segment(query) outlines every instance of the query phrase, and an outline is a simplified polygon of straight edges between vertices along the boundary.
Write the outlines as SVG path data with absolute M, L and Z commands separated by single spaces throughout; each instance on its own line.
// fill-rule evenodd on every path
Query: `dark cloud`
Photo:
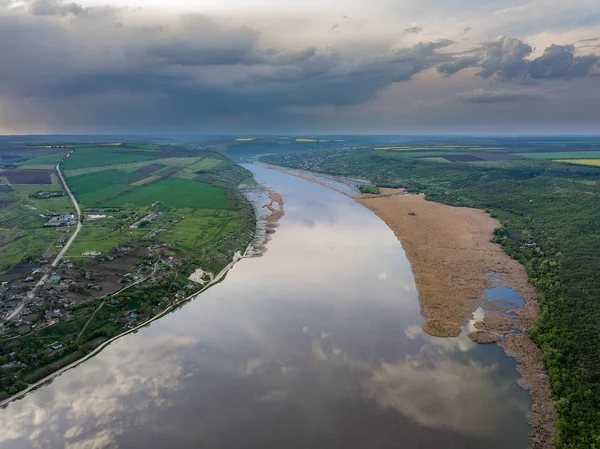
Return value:
M 484 78 L 488 78 L 494 75 L 503 80 L 511 80 L 525 76 L 527 72 L 528 61 L 524 59 L 531 54 L 533 50 L 531 46 L 518 39 L 506 38 L 501 38 L 494 41 L 482 44 L 481 50 L 484 56 L 481 63 L 482 71 L 478 74 Z
M 466 68 L 475 66 L 479 62 L 481 58 L 478 56 L 467 56 L 465 57 L 460 57 L 448 62 L 441 64 L 437 66 L 437 71 L 446 75 L 452 75 Z
M 76 3 L 66 3 L 56 0 L 37 0 L 31 4 L 30 9 L 33 15 L 48 16 L 65 16 L 70 14 L 77 15 L 82 13 L 86 10 L 82 6 Z
M 542 80 L 553 80 L 558 79 L 569 80 L 590 75 L 598 64 L 600 60 L 598 56 L 593 54 L 580 56 L 575 56 L 575 45 L 552 45 L 544 50 L 543 54 L 537 58 L 529 59 L 534 50 L 531 46 L 518 39 L 502 37 L 493 41 L 483 43 L 473 56 L 461 57 L 437 66 L 438 71 L 447 75 L 451 75 L 469 67 L 481 67 L 479 75 L 485 79 L 493 77 L 502 81 L 526 83 Z
M 23 4 L 30 13 L 35 16 L 41 16 L 68 17 L 73 16 L 97 18 L 110 16 L 118 12 L 119 8 L 108 5 L 109 4 L 99 7 L 84 7 L 80 4 L 73 2 L 66 2 L 62 0 L 26 0 Z
M 462 102 L 469 103 L 485 104 L 496 103 L 518 103 L 524 101 L 535 101 L 540 100 L 545 97 L 539 93 L 517 92 L 507 92 L 503 91 L 497 92 L 488 92 L 478 91 L 463 95 L 459 97 Z
M 35 0 L 27 3 L 25 8 L 0 13 L 0 115 L 7 124 L 29 121 L 59 130 L 125 130 L 136 129 L 187 130 L 219 120 L 232 126 L 239 123 L 278 123 L 291 111 L 329 106 L 344 107 L 368 104 L 393 84 L 409 81 L 422 72 L 432 69 L 449 76 L 468 68 L 478 69 L 480 77 L 518 83 L 558 79 L 570 80 L 588 75 L 598 63 L 596 55 L 576 56 L 573 46 L 550 46 L 539 58 L 531 59 L 532 47 L 517 39 L 501 38 L 468 51 L 451 52 L 453 41 L 424 42 L 405 48 L 367 42 L 360 48 L 342 42 L 336 47 L 318 47 L 282 48 L 277 41 L 266 39 L 260 30 L 247 26 L 223 25 L 205 16 L 190 14 L 168 20 L 130 18 L 137 13 L 107 7 L 89 8 L 57 0 Z M 486 103 L 511 101 L 509 91 L 461 98 L 461 102 Z
M 598 56 L 594 55 L 575 56 L 575 49 L 574 45 L 568 45 L 562 46 L 554 44 L 544 50 L 543 55 L 529 62 L 528 75 L 534 79 L 572 79 L 587 76 L 598 63 Z
M 13 117 L 29 103 L 32 110 L 27 111 L 30 116 L 40 115 L 54 127 L 90 123 L 99 127 L 160 122 L 165 126 L 186 127 L 206 117 L 223 116 L 240 117 L 246 114 L 260 118 L 275 117 L 292 107 L 341 106 L 364 104 L 393 83 L 410 80 L 418 73 L 448 61 L 452 57 L 441 53 L 452 41 L 423 42 L 411 47 L 379 49 L 370 54 L 350 48 L 326 49 L 311 47 L 292 49 L 266 47 L 260 40 L 260 32 L 249 27 L 223 26 L 202 15 L 187 15 L 169 26 L 145 25 L 128 26 L 125 17 L 115 16 L 120 20 L 114 21 L 96 15 L 94 8 L 84 13 L 65 2 L 32 3 L 27 14 L 0 15 L 0 53 L 4 56 L 0 71 L 0 103 L 14 111 Z M 72 19 L 63 20 L 68 13 Z
M 409 34 L 419 34 L 422 30 L 423 32 L 423 28 L 419 26 L 413 26 L 404 30 L 404 33 Z
M 577 41 L 578 43 L 587 42 L 595 42 L 600 41 L 600 37 L 596 37 L 594 38 L 590 38 Z

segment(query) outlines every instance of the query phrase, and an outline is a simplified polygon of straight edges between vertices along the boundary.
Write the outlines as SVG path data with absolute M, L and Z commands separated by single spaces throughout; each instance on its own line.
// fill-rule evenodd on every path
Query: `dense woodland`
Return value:
M 369 179 L 380 187 L 404 187 L 413 192 L 425 192 L 428 199 L 452 205 L 474 207 L 487 210 L 499 219 L 503 227 L 496 230 L 496 241 L 502 244 L 508 253 L 526 266 L 531 281 L 538 291 L 543 315 L 530 331 L 532 339 L 541 347 L 552 383 L 559 412 L 557 447 L 562 448 L 600 449 L 600 168 L 578 166 L 562 163 L 524 160 L 506 161 L 494 163 L 439 163 L 408 157 L 400 152 L 367 150 L 345 151 L 338 150 L 287 155 L 275 155 L 262 158 L 265 162 L 292 167 Z

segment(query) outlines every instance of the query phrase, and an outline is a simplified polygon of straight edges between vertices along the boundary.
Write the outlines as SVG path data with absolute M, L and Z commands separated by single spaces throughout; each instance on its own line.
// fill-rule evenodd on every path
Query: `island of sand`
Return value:
M 511 310 L 510 319 L 500 310 L 487 311 L 484 321 L 475 323 L 476 331 L 468 335 L 478 343 L 500 343 L 508 354 L 521 363 L 518 368 L 522 377 L 518 384 L 530 391 L 533 402 L 530 423 L 533 430 L 531 448 L 550 448 L 555 434 L 556 413 L 550 385 L 540 349 L 527 337 L 527 330 L 535 321 L 539 313 L 535 290 L 528 281 L 525 268 L 505 253 L 501 246 L 492 242 L 494 229 L 502 225 L 482 210 L 453 207 L 429 201 L 422 195 L 410 195 L 401 190 L 386 189 L 379 195 L 362 195 L 354 198 L 378 215 L 390 227 L 401 242 L 413 271 L 422 313 L 425 318 L 423 329 L 431 335 L 441 337 L 457 336 L 484 298 L 485 288 L 494 287 L 493 274 L 519 292 L 525 301 L 524 309 Z

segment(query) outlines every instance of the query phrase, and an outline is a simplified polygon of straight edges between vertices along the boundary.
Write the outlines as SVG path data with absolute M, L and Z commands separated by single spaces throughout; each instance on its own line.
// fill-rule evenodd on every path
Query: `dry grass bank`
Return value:
M 533 429 L 531 447 L 538 449 L 551 447 L 555 432 L 554 425 L 557 416 L 550 385 L 545 369 L 540 349 L 527 337 L 526 331 L 535 321 L 539 313 L 535 290 L 529 283 L 525 268 L 507 255 L 499 245 L 491 242 L 493 230 L 501 224 L 481 210 L 454 207 L 428 201 L 421 195 L 395 195 L 387 189 L 384 196 L 355 197 L 358 201 L 378 215 L 393 231 L 400 240 L 410 262 L 419 294 L 421 310 L 424 317 L 423 329 L 431 335 L 445 337 L 458 335 L 484 297 L 484 289 L 494 286 L 488 274 L 494 273 L 520 293 L 526 302 L 523 310 L 512 310 L 514 317 L 510 319 L 500 311 L 506 308 L 501 302 L 489 301 L 490 309 L 483 321 L 475 323 L 477 330 L 469 335 L 474 341 L 481 343 L 492 343 L 498 341 L 503 345 L 507 353 L 520 362 L 519 371 L 522 376 L 518 383 L 530 392 L 533 402 L 530 424 Z M 522 334 L 506 333 L 515 328 L 521 330 Z
M 485 289 L 494 286 L 487 273 L 493 272 L 510 281 L 514 288 L 522 292 L 528 304 L 534 304 L 535 292 L 528 282 L 524 267 L 509 257 L 500 246 L 491 242 L 494 228 L 501 226 L 497 221 L 481 210 L 453 207 L 428 201 L 421 195 L 401 195 L 376 198 L 356 198 L 360 203 L 374 212 L 386 222 L 400 240 L 413 269 L 416 285 L 420 294 L 421 313 L 427 318 L 423 328 L 429 333 L 436 336 L 454 336 L 460 334 L 460 326 L 466 323 L 481 300 Z

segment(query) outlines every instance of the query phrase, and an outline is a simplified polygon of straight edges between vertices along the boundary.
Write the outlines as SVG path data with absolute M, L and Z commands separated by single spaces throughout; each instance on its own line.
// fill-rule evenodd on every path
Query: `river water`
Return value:
M 0 410 L 0 447 L 5 448 L 217 448 L 381 448 L 424 449 L 483 448 L 527 448 L 529 429 L 526 423 L 530 407 L 529 396 L 516 385 L 516 364 L 495 345 L 475 345 L 465 335 L 451 339 L 433 338 L 423 333 L 417 293 L 409 264 L 397 238 L 378 217 L 346 196 L 322 186 L 272 170 L 252 167 L 258 180 L 269 185 L 284 197 L 285 214 L 263 257 L 242 259 L 224 280 L 177 311 L 110 345 L 101 354 L 62 374 L 51 383 Z

